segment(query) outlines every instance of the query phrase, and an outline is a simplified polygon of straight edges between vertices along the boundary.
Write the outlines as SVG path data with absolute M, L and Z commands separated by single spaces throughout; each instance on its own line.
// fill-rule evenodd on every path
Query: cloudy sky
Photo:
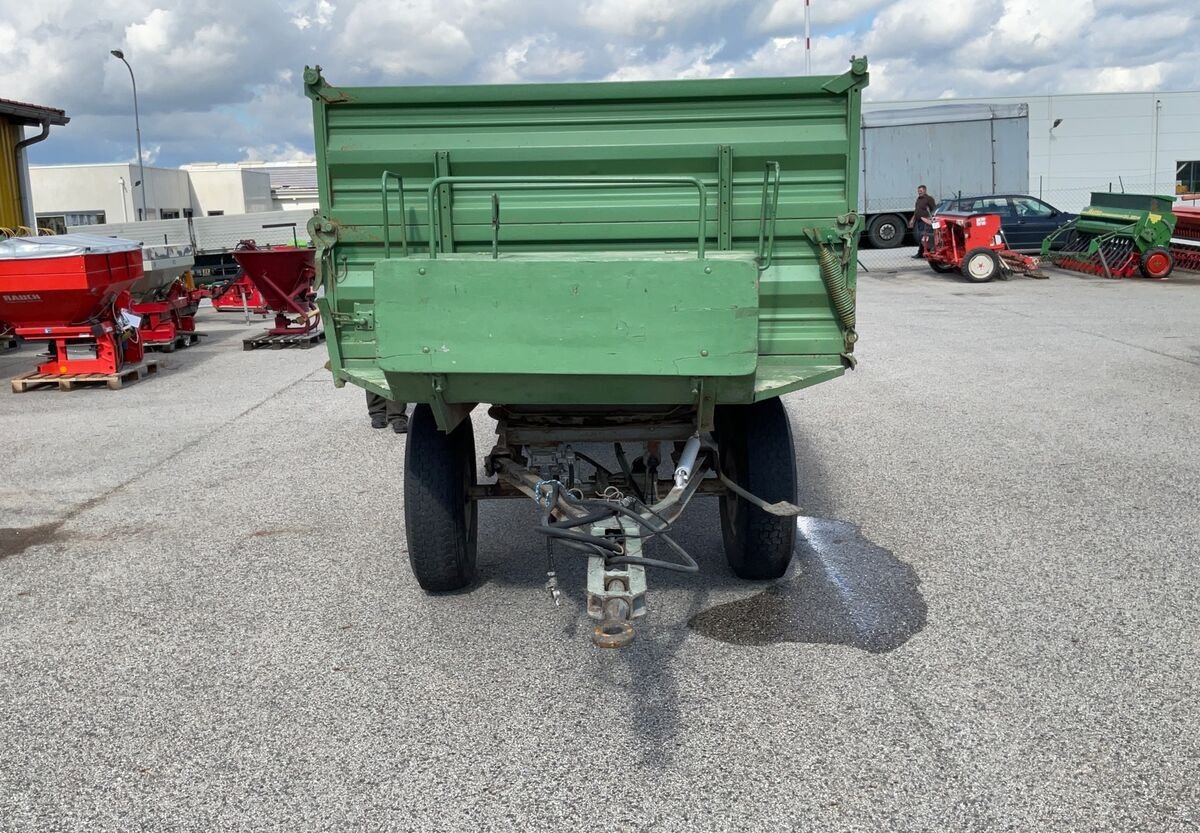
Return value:
M 137 73 L 143 140 L 148 160 L 170 166 L 196 161 L 308 158 L 312 148 L 310 110 L 298 83 L 304 65 L 319 63 L 334 84 L 493 82 L 782 75 L 803 73 L 803 0 L 207 0 L 177 3 L 164 0 L 0 0 L 0 96 L 63 108 L 73 121 L 31 152 L 34 163 L 123 161 L 134 158 L 129 76 L 108 50 L 121 47 Z M 812 0 L 814 72 L 841 73 L 851 54 L 868 54 L 873 74 L 869 97 L 879 100 L 975 95 L 1200 88 L 1200 0 L 975 0 L 941 3 L 930 0 Z

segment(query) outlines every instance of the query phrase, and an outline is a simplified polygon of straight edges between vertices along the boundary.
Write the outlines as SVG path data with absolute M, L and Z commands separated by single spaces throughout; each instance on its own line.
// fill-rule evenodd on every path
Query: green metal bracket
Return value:
M 444 188 L 447 194 L 452 186 L 461 186 L 468 190 L 486 190 L 497 185 L 502 185 L 509 189 L 524 190 L 551 188 L 575 185 L 590 187 L 611 187 L 633 185 L 684 185 L 697 189 L 699 204 L 697 230 L 698 259 L 704 259 L 706 251 L 706 223 L 707 189 L 703 182 L 696 177 L 676 176 L 561 176 L 557 175 L 539 176 L 454 176 L 446 175 L 436 177 L 428 187 L 427 195 L 430 220 L 430 258 L 436 258 L 438 249 L 433 242 L 438 231 L 444 239 L 447 233 L 441 223 L 450 221 L 448 209 L 444 212 L 445 216 L 438 216 L 437 195 Z M 453 251 L 446 248 L 443 239 L 442 252 Z
M 719 145 L 718 150 L 718 184 L 719 188 L 718 203 L 718 250 L 727 251 L 732 248 L 733 194 L 733 149 L 731 145 Z
M 770 268 L 773 258 L 781 180 L 781 167 L 778 162 L 768 161 L 765 165 L 760 214 L 759 235 L 756 259 L 759 272 L 763 272 Z M 770 217 L 768 222 L 768 206 L 770 210 Z
M 453 188 L 447 183 L 446 186 L 435 189 L 438 195 L 437 206 L 437 228 L 439 233 L 438 244 L 443 252 L 453 252 L 455 248 L 453 233 Z M 450 159 L 448 151 L 438 151 L 435 155 L 435 182 L 439 179 L 450 178 Z M 432 255 L 435 239 L 432 235 L 433 202 L 431 198 L 430 203 L 431 230 L 430 245 Z
M 446 376 L 438 374 L 431 377 L 432 396 L 430 404 L 438 426 L 442 431 L 448 433 L 467 417 L 478 403 L 446 403 L 444 396 L 446 385 Z
M 836 94 L 843 94 L 856 87 L 860 89 L 867 86 L 869 82 L 868 61 L 866 56 L 859 57 L 851 56 L 851 67 L 849 71 L 832 79 L 821 87 L 824 91 Z
M 330 86 L 322 76 L 320 64 L 313 67 L 304 67 L 303 80 L 306 97 L 315 100 L 319 99 L 329 104 L 343 103 L 353 101 L 352 97 L 340 89 Z
M 390 171 L 384 171 L 381 176 L 380 185 L 382 205 L 384 244 L 384 258 L 391 258 L 391 249 L 389 207 L 387 187 L 388 179 L 394 179 L 397 184 L 398 199 L 401 219 L 401 243 L 404 258 L 409 256 L 409 249 L 407 229 L 408 220 L 405 205 L 403 186 L 403 181 L 400 175 Z
M 491 221 L 492 231 L 492 259 L 498 259 L 499 230 L 500 226 L 500 205 L 498 193 L 493 192 L 491 195 L 492 215 Z
M 692 392 L 695 398 L 697 431 L 706 432 L 714 430 L 716 396 L 711 387 L 706 385 L 704 378 L 694 378 Z

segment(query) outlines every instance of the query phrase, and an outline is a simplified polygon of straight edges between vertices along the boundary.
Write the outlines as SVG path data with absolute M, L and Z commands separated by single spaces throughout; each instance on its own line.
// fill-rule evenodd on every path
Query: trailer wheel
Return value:
M 1174 262 L 1173 257 L 1169 251 L 1162 247 L 1152 247 L 1143 253 L 1140 260 L 1140 270 L 1143 277 L 1151 279 L 1163 279 L 1169 276 L 1173 270 Z
M 963 259 L 961 270 L 962 275 L 969 281 L 979 283 L 991 281 L 1000 273 L 1000 261 L 993 250 L 985 248 L 977 248 L 968 252 Z
M 769 503 L 796 500 L 796 467 L 790 424 L 782 400 L 773 398 L 755 404 L 718 406 L 715 415 L 715 426 L 722 471 L 737 484 Z M 792 558 L 795 543 L 796 525 L 794 518 L 774 516 L 731 494 L 720 497 L 721 522 L 724 548 L 729 566 L 738 577 L 750 580 L 779 579 L 786 571 Z
M 878 215 L 872 219 L 868 228 L 868 238 L 874 248 L 881 249 L 888 249 L 900 246 L 903 242 L 906 230 L 906 223 L 901 216 L 894 214 Z
M 470 496 L 470 489 L 477 481 L 477 466 L 472 423 L 468 416 L 449 434 L 439 431 L 429 404 L 418 404 L 410 417 L 405 459 L 405 522 L 410 564 L 419 585 L 428 592 L 443 592 L 461 589 L 471 582 L 475 574 L 477 541 L 477 501 Z

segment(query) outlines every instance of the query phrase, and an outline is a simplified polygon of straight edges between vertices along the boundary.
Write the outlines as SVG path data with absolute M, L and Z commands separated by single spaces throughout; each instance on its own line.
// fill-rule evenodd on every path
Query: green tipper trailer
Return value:
M 598 645 L 625 645 L 633 636 L 631 621 L 645 612 L 645 568 L 696 570 L 669 530 L 695 494 L 719 495 L 725 548 L 732 571 L 747 579 L 774 579 L 786 571 L 794 547 L 796 474 L 789 425 L 780 395 L 838 377 L 853 364 L 861 91 L 868 83 L 866 58 L 855 58 L 845 75 L 825 77 L 574 84 L 372 88 L 331 86 L 317 67 L 304 70 L 305 89 L 313 104 L 321 207 L 308 226 L 317 250 L 334 381 L 415 403 L 406 450 L 405 511 L 410 562 L 420 586 L 432 592 L 462 589 L 474 578 L 478 500 L 522 496 L 540 504 L 555 599 L 554 553 L 581 552 L 589 557 L 587 600 Z M 470 414 L 479 403 L 490 403 L 499 436 L 483 467 L 496 482 L 479 483 Z M 641 549 L 648 537 L 664 542 L 670 557 L 650 558 Z M 610 444 L 612 455 L 596 454 L 594 443 Z

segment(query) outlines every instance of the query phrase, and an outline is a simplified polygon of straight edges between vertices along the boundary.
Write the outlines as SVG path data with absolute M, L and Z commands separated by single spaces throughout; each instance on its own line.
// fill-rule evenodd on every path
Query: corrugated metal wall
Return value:
M 20 191 L 21 179 L 16 160 L 16 145 L 21 139 L 21 128 L 0 116 L 0 227 L 13 229 L 22 224 L 21 197 Z

